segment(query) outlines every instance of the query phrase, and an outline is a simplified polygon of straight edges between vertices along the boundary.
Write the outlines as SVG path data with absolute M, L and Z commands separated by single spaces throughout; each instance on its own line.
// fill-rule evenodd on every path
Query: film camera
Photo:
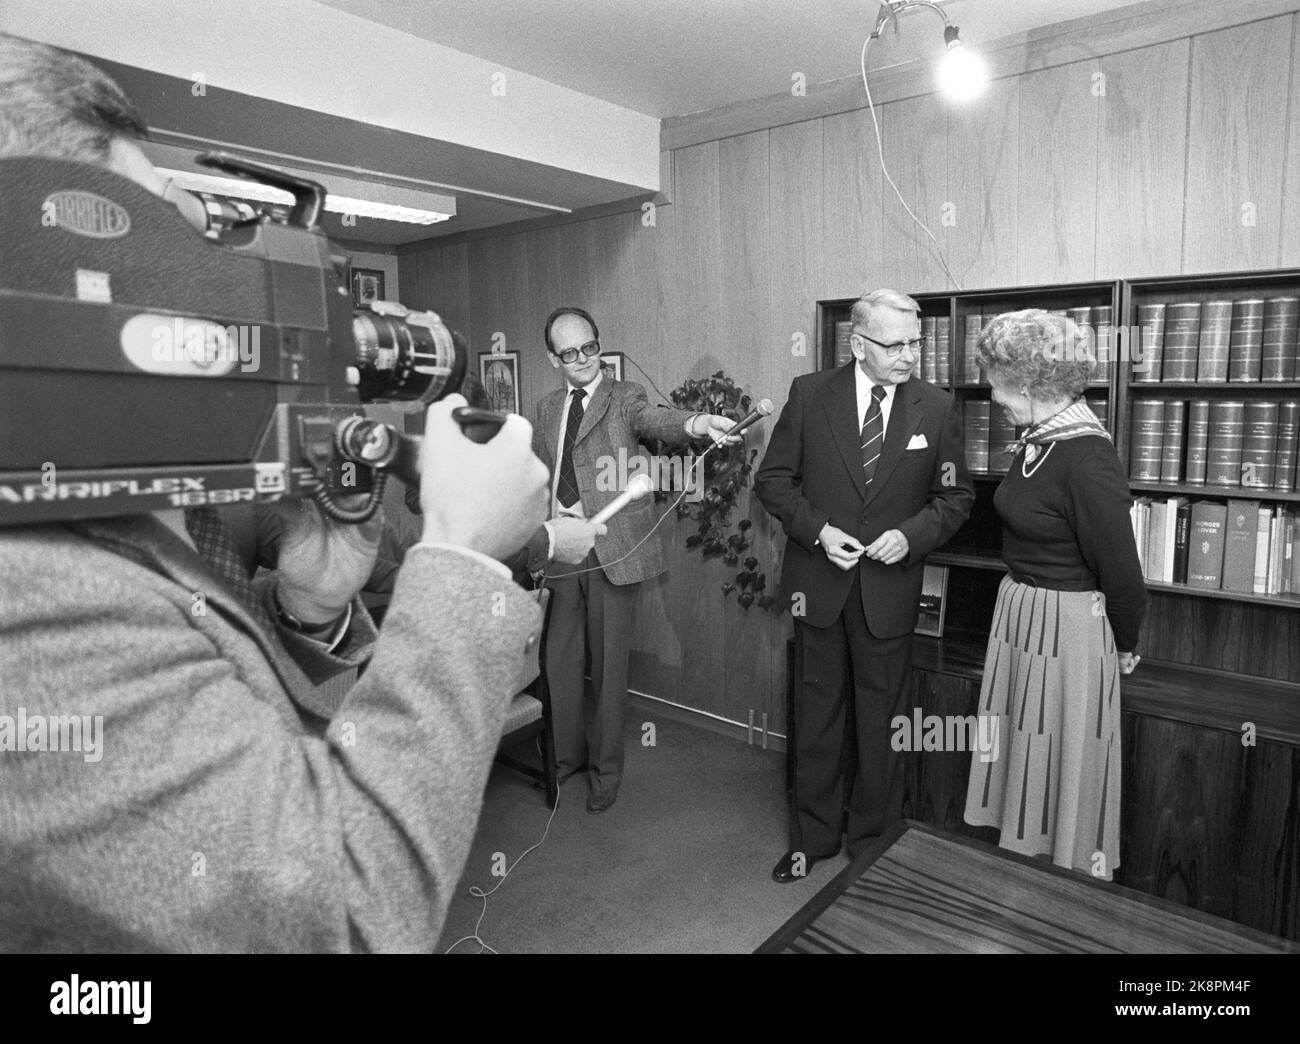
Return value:
M 0 524 L 9 525 L 301 496 L 313 498 L 338 521 L 362 522 L 377 509 L 388 472 L 418 483 L 418 442 L 363 416 L 361 402 L 435 400 L 460 388 L 466 355 L 439 316 L 381 301 L 353 310 L 347 257 L 318 227 L 326 192 L 322 185 L 219 152 L 199 158 L 207 166 L 288 190 L 296 202 L 282 221 L 262 214 L 226 229 L 214 241 L 192 227 L 171 204 L 112 171 L 73 162 L 27 157 L 0 158 Z M 458 418 L 472 439 L 491 437 L 493 417 L 466 410 Z M 364 506 L 344 508 L 338 497 L 366 493 Z

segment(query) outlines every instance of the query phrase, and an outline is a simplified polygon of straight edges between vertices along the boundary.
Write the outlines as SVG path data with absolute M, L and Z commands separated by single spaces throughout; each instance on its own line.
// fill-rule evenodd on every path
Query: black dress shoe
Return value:
M 590 791 L 587 799 L 586 808 L 589 813 L 597 814 L 606 811 L 615 803 L 618 793 L 617 789 L 599 791 Z
M 806 878 L 818 861 L 817 857 L 810 857 L 800 852 L 788 851 L 775 866 L 772 872 L 773 881 L 784 884 L 799 881 Z

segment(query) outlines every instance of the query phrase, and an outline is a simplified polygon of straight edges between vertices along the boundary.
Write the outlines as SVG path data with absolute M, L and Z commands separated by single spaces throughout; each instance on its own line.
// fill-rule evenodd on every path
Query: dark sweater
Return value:
M 1009 473 L 995 493 L 994 504 L 1003 522 L 1003 557 L 1012 572 L 1032 577 L 1039 586 L 1050 588 L 1061 582 L 1091 581 L 1106 596 L 1106 610 L 1119 651 L 1135 650 L 1147 606 L 1147 592 L 1133 536 L 1129 511 L 1132 499 L 1116 450 L 1109 441 L 1093 435 L 1050 443 L 1048 456 L 1028 465 L 1030 478 L 1023 473 L 1024 453 L 1017 453 Z

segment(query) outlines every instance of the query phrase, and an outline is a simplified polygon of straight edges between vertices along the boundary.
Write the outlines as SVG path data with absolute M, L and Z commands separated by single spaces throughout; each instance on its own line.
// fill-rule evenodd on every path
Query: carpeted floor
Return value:
M 602 815 L 586 813 L 586 779 L 575 776 L 561 788 L 559 805 L 546 842 L 521 861 L 489 901 L 478 935 L 489 946 L 502 953 L 740 953 L 752 951 L 848 863 L 845 855 L 816 865 L 807 880 L 784 886 L 771 881 L 770 870 L 786 848 L 784 755 L 661 717 L 636 704 L 629 706 L 625 774 L 617 804 Z M 494 857 L 501 852 L 507 867 L 543 835 L 549 814 L 541 791 L 520 775 L 498 765 L 489 781 L 478 835 L 449 912 L 439 949 L 444 951 L 474 930 L 483 902 L 467 893 L 472 885 L 487 891 L 501 880 L 492 875 Z M 656 724 L 656 746 L 641 746 L 642 723 Z M 480 944 L 471 939 L 456 946 L 455 953 L 478 953 Z

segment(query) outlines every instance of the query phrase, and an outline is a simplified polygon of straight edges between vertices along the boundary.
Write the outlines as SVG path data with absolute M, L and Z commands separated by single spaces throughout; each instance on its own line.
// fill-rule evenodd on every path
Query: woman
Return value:
M 972 761 L 965 815 L 967 823 L 1001 830 L 1000 846 L 1108 879 L 1119 864 L 1120 796 L 1120 674 L 1129 674 L 1140 660 L 1135 651 L 1148 600 L 1128 513 L 1132 498 L 1112 439 L 1081 396 L 1095 366 L 1094 353 L 1073 320 L 1035 309 L 998 315 L 985 326 L 979 341 L 979 361 L 989 379 L 993 402 L 1028 430 L 1021 437 L 1009 472 L 993 498 L 1003 524 L 1003 557 L 1010 571 L 999 587 L 981 689 L 979 715 L 997 717 L 997 754 L 991 761 Z

